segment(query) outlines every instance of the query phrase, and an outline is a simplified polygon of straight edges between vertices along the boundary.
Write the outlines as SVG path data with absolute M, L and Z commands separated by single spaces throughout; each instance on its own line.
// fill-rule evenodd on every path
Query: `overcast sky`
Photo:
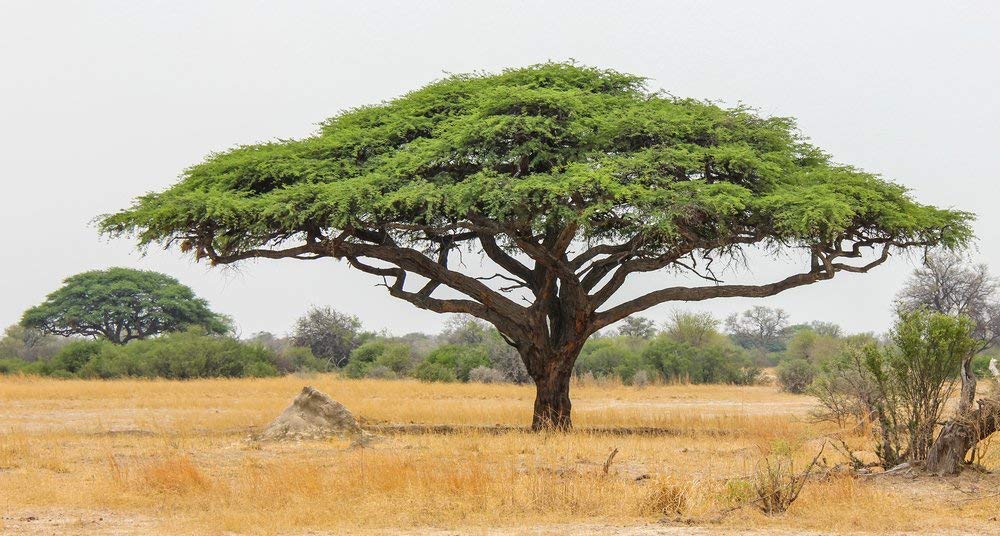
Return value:
M 438 331 L 444 318 L 391 298 L 369 277 L 334 261 L 263 261 L 229 269 L 211 269 L 173 251 L 139 255 L 130 241 L 100 239 L 90 222 L 95 216 L 127 206 L 135 196 L 171 185 L 185 167 L 231 145 L 310 135 L 318 122 L 343 109 L 391 98 L 449 73 L 488 70 L 566 59 L 648 76 L 653 86 L 677 95 L 751 104 L 766 114 L 797 116 L 802 131 L 836 158 L 909 186 L 919 201 L 977 212 L 978 260 L 996 265 L 1000 258 L 997 176 L 1000 172 L 1000 4 L 993 2 L 745 2 L 523 2 L 145 1 L 61 2 L 0 0 L 0 221 L 4 230 L 0 252 L 0 326 L 16 323 L 24 309 L 39 302 L 67 276 L 89 269 L 122 266 L 159 270 L 175 276 L 237 322 L 244 336 L 263 329 L 282 334 L 311 303 L 357 314 L 370 329 Z M 763 301 L 734 299 L 694 304 L 664 304 L 644 314 L 662 321 L 676 308 L 706 310 L 722 316 L 758 303 L 783 307 L 796 322 L 815 319 L 838 322 L 850 331 L 885 330 L 891 323 L 890 302 L 917 260 L 895 259 L 867 275 L 848 274 Z M 762 278 L 802 267 L 798 264 L 764 267 L 739 278 Z M 629 289 L 633 293 L 663 283 L 646 277 Z

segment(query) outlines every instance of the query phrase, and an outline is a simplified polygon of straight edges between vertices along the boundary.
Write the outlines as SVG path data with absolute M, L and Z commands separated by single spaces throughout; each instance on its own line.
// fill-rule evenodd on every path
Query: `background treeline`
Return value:
M 100 339 L 66 338 L 46 334 L 18 325 L 8 328 L 0 342 L 0 373 L 22 373 L 57 377 L 108 378 L 133 377 L 182 379 L 208 377 L 261 377 L 297 373 L 337 371 L 350 378 L 414 378 L 427 381 L 526 382 L 531 381 L 519 357 L 492 326 L 470 317 L 453 316 L 440 334 L 413 333 L 398 337 L 364 330 L 359 318 L 327 308 L 313 308 L 300 318 L 289 336 L 259 333 L 245 339 L 210 333 L 199 326 L 121 345 Z M 639 385 L 658 382 L 750 384 L 769 381 L 769 366 L 786 391 L 804 392 L 818 374 L 858 348 L 876 340 L 872 335 L 845 336 L 837 325 L 820 322 L 791 325 L 782 309 L 756 307 L 721 321 L 705 313 L 676 313 L 660 327 L 644 317 L 629 318 L 615 329 L 592 337 L 586 344 L 574 368 L 579 378 Z M 977 360 L 977 367 L 985 370 L 990 359 L 985 354 Z

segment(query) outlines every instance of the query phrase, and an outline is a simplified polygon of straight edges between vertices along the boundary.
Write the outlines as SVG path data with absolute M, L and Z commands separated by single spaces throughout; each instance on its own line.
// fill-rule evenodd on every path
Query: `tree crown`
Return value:
M 762 118 L 746 107 L 724 108 L 712 103 L 648 92 L 642 77 L 568 64 L 544 64 L 494 75 L 455 75 L 392 101 L 347 111 L 324 122 L 318 134 L 303 140 L 286 140 L 240 147 L 211 157 L 183 173 L 183 180 L 166 191 L 143 196 L 132 208 L 103 219 L 102 228 L 109 233 L 137 232 L 143 244 L 178 241 L 201 256 L 232 255 L 297 236 L 319 235 L 332 229 L 417 225 L 446 226 L 474 214 L 538 229 L 574 223 L 583 239 L 600 240 L 643 235 L 643 246 L 658 251 L 694 237 L 726 242 L 750 229 L 757 242 L 808 244 L 853 235 L 956 245 L 968 238 L 967 214 L 914 203 L 902 187 L 849 166 L 839 165 L 799 135 L 792 118 Z
M 642 77 L 572 64 L 548 63 L 499 73 L 450 76 L 397 99 L 344 112 L 328 120 L 310 138 L 236 147 L 189 168 L 172 188 L 141 197 L 132 207 L 102 219 L 101 230 L 111 235 L 134 234 L 142 245 L 174 245 L 217 264 L 252 258 L 346 258 L 355 268 L 384 277 L 391 294 L 437 312 L 468 313 L 496 324 L 503 334 L 525 341 L 531 333 L 547 332 L 550 348 L 579 347 L 571 341 L 663 301 L 767 295 L 832 277 L 839 271 L 863 272 L 885 261 L 893 249 L 921 246 L 959 247 L 971 239 L 970 214 L 916 203 L 903 187 L 852 167 L 838 164 L 800 135 L 792 118 L 762 117 L 747 107 L 724 108 L 716 104 L 649 91 Z M 720 283 L 702 260 L 750 246 L 802 248 L 811 256 L 809 270 L 768 285 L 724 285 L 665 288 L 599 312 L 631 274 L 662 269 L 692 270 L 714 283 Z M 478 247 L 505 272 L 487 279 L 511 283 L 499 289 L 448 266 L 449 253 L 462 246 Z M 441 284 L 471 299 L 437 299 L 431 295 Z M 431 281 L 417 292 L 404 287 L 410 272 Z M 530 292 L 529 307 L 501 294 L 514 288 Z M 874 261 L 861 259 L 869 248 L 877 249 Z
M 84 272 L 67 278 L 62 287 L 49 295 L 43 303 L 24 312 L 22 320 L 24 326 L 63 336 L 76 335 L 102 337 L 116 343 L 125 343 L 134 339 L 142 339 L 162 333 L 182 330 L 192 326 L 200 326 L 212 333 L 225 333 L 231 330 L 228 319 L 210 311 L 206 301 L 196 297 L 191 289 L 163 273 L 122 268 Z

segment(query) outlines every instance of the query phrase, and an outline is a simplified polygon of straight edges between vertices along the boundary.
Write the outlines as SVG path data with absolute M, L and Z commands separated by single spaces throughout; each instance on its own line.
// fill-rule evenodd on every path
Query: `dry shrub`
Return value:
M 766 456 L 758 462 L 755 472 L 750 478 L 756 497 L 753 501 L 760 510 L 769 516 L 784 513 L 798 497 L 810 476 L 823 451 L 822 447 L 819 452 L 802 473 L 796 473 L 792 453 L 781 453 L 776 455 Z
M 207 490 L 210 486 L 210 481 L 197 467 L 188 456 L 174 453 L 168 453 L 141 463 L 130 463 L 109 455 L 109 470 L 113 481 L 121 487 L 135 490 L 174 494 L 183 494 Z
M 248 459 L 243 462 L 237 477 L 230 484 L 230 492 L 234 500 L 251 504 L 263 504 L 283 502 L 295 497 L 310 498 L 323 494 L 326 480 L 324 472 L 314 465 L 299 463 L 280 463 L 270 462 L 264 463 L 255 459 Z
M 698 515 L 707 513 L 715 508 L 715 502 L 711 496 L 717 486 L 712 485 L 699 479 L 685 480 L 669 477 L 660 477 L 650 483 L 646 495 L 641 499 L 642 503 L 639 510 L 642 515 L 650 515 L 663 516 L 674 520 L 685 519 L 689 520 Z
M 11 431 L 0 435 L 0 470 L 19 468 L 24 462 L 30 458 L 31 452 L 30 444 L 27 437 L 23 432 L 17 431 Z

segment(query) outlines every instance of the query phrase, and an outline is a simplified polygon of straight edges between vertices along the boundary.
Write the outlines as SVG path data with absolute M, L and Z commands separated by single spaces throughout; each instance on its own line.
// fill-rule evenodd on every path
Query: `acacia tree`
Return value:
M 536 385 L 533 428 L 567 428 L 571 425 L 569 387 L 574 362 L 589 334 L 659 303 L 738 296 L 762 297 L 831 278 L 839 272 L 865 272 L 884 262 L 897 249 L 922 246 L 960 246 L 970 237 L 969 214 L 917 204 L 901 186 L 838 163 L 804 140 L 790 118 L 761 117 L 746 107 L 726 109 L 711 103 L 648 92 L 642 77 L 570 64 L 544 64 L 491 75 L 454 75 L 390 102 L 346 111 L 326 121 L 312 138 L 237 147 L 189 168 L 174 187 L 139 198 L 132 207 L 102 219 L 103 233 L 137 236 L 140 245 L 172 245 L 217 265 L 257 258 L 343 259 L 357 269 L 379 277 L 390 294 L 424 309 L 445 313 L 465 313 L 491 322 L 519 353 Z M 795 248 L 805 253 L 802 265 L 785 278 L 759 284 L 724 284 L 711 272 L 712 261 L 754 246 L 773 249 Z M 674 270 L 697 273 L 706 284 L 664 287 L 623 301 L 615 296 L 635 273 Z M 462 249 L 484 253 L 496 268 L 496 274 L 478 277 L 452 261 Z
M 48 295 L 46 301 L 24 312 L 21 324 L 25 327 L 56 335 L 69 336 L 75 335 L 104 338 L 113 343 L 120 344 L 194 326 L 200 326 L 210 333 L 225 333 L 231 330 L 229 320 L 211 311 L 206 301 L 196 297 L 193 291 L 173 278 L 162 273 L 124 268 L 111 268 L 85 272 L 67 278 L 61 288 Z

